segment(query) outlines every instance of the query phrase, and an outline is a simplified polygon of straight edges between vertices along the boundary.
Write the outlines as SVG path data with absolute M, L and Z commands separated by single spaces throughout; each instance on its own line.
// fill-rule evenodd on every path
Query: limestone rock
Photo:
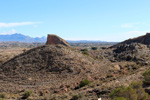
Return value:
M 66 46 L 70 46 L 65 40 L 56 35 L 50 34 L 48 34 L 47 39 L 46 45 L 57 44 L 61 44 Z

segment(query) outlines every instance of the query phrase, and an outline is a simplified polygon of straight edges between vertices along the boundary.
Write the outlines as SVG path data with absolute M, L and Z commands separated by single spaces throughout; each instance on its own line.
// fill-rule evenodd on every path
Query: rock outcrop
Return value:
M 56 35 L 50 34 L 48 34 L 47 39 L 46 45 L 57 44 L 61 44 L 66 46 L 70 46 L 65 40 Z
M 150 50 L 149 52 L 150 46 L 150 33 L 146 33 L 146 35 L 141 36 L 131 39 L 129 39 L 117 44 L 110 47 L 109 48 L 109 49 L 113 49 L 113 51 L 112 55 L 114 55 L 114 58 L 118 61 L 124 61 L 122 60 L 129 61 L 135 61 L 137 63 L 146 64 L 150 64 L 149 60 L 150 58 Z

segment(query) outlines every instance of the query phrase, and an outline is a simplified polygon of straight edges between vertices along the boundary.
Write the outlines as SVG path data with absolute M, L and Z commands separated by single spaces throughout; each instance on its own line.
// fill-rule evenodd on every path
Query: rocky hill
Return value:
M 70 89 L 71 88 L 75 88 L 79 82 L 83 79 L 88 78 L 90 79 L 99 78 L 105 77 L 108 68 L 107 67 L 102 65 L 97 61 L 92 58 L 85 56 L 78 52 L 73 51 L 69 48 L 62 45 L 46 45 L 35 48 L 34 48 L 24 53 L 19 55 L 12 59 L 6 62 L 0 67 L 0 71 L 1 75 L 0 74 L 0 79 L 6 82 L 11 82 L 12 87 L 3 90 L 4 87 L 1 83 L 0 90 L 3 91 L 15 91 L 18 89 L 24 89 L 31 88 L 31 87 L 35 89 L 38 88 L 50 88 L 54 89 L 58 88 L 62 85 L 68 85 Z
M 149 47 L 150 43 L 150 33 L 146 33 L 148 34 L 135 38 L 126 40 L 122 42 L 112 46 L 107 49 L 106 51 L 109 51 L 107 52 L 105 57 L 109 56 L 107 54 L 107 53 L 110 54 L 109 59 L 111 59 L 113 61 L 124 61 L 122 60 L 127 61 L 133 61 L 138 63 L 149 64 L 150 64 L 149 59 L 150 61 L 150 45 Z M 103 56 L 105 55 L 104 53 Z
M 115 47 L 120 45 L 121 44 L 125 44 L 138 43 L 148 45 L 150 45 L 150 33 L 146 33 L 146 35 L 141 36 L 131 39 L 126 40 L 117 44 L 111 47 Z

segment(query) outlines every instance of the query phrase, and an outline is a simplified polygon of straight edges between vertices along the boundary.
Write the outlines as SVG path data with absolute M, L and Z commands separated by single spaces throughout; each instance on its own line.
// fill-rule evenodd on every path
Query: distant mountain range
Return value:
M 34 42 L 44 42 L 45 43 L 47 39 L 47 37 L 42 36 L 44 37 L 35 37 L 35 38 L 28 36 L 22 35 L 24 34 L 14 33 L 16 34 L 6 35 L 0 35 L 0 42 L 8 42 L 12 41 L 23 42 L 29 43 Z M 107 41 L 96 41 L 98 40 L 94 41 L 96 40 L 91 41 L 93 40 L 74 40 L 76 41 L 72 40 L 65 40 L 69 43 L 107 43 Z
M 94 40 L 65 40 L 69 43 L 97 43 L 101 42 L 106 43 L 108 41 L 104 41 Z
M 24 42 L 30 43 L 31 42 L 46 42 L 46 37 L 40 37 L 42 38 L 37 37 L 33 38 L 33 37 L 26 36 L 22 34 L 14 33 L 16 34 L 6 35 L 0 35 L 0 42 L 7 42 L 11 41 Z

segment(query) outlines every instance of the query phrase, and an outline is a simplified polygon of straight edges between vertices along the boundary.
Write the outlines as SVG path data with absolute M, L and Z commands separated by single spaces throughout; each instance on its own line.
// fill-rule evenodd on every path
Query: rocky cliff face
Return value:
M 46 45 L 47 43 L 47 45 L 56 44 L 61 44 L 66 46 L 70 46 L 65 40 L 56 35 L 48 34 L 47 39 Z

